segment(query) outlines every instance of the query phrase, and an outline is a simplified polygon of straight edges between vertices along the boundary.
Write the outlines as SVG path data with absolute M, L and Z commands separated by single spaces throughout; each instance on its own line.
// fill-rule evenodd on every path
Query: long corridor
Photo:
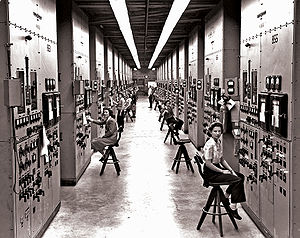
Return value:
M 44 234 L 42 238 L 83 238 L 142 237 L 157 237 L 188 238 L 219 237 L 218 223 L 212 224 L 210 216 L 207 217 L 199 232 L 196 228 L 201 212 L 211 188 L 202 187 L 202 180 L 194 163 L 195 174 L 188 170 L 185 165 L 181 163 L 178 175 L 170 169 L 177 150 L 177 145 L 170 145 L 169 141 L 163 143 L 167 130 L 166 125 L 163 130 L 159 131 L 158 112 L 148 108 L 148 101 L 146 97 L 140 97 L 137 102 L 137 117 L 135 122 L 125 122 L 125 128 L 120 141 L 120 146 L 115 149 L 121 168 L 121 173 L 118 177 L 112 164 L 107 166 L 103 175 L 99 176 L 100 166 L 103 165 L 99 161 L 100 155 L 96 153 L 92 156 L 91 163 L 75 187 L 61 187 L 61 207 L 58 213 Z M 243 219 L 237 222 L 240 230 L 236 231 L 228 218 L 223 216 L 224 237 L 242 237 L 246 238 L 253 237 L 257 238 L 264 237 L 241 207 L 240 212 Z M 189 156 L 193 157 L 195 149 L 191 142 L 187 147 Z M 181 133 L 183 138 L 188 136 Z

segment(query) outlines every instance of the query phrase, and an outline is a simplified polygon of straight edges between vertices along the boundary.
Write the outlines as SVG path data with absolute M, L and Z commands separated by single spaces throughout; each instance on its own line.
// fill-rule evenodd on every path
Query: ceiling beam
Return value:
M 102 18 L 99 19 L 98 15 L 93 17 L 92 17 L 89 22 L 91 24 L 115 24 L 116 22 L 115 18 L 108 17 L 103 19 L 104 18 L 100 19 Z M 161 13 L 159 14 L 149 14 L 148 17 L 149 19 L 156 18 L 152 20 L 154 21 L 151 21 L 151 24 L 156 23 L 156 24 L 160 23 L 164 23 L 167 16 L 167 14 Z M 130 16 L 130 20 L 131 24 L 137 24 L 134 22 L 138 19 L 144 20 L 145 18 L 144 14 L 139 16 Z M 163 18 L 158 18 L 156 17 L 163 16 Z M 149 21 L 150 23 L 150 20 Z
M 144 55 L 143 59 L 145 65 L 146 62 L 146 56 L 147 44 L 148 28 L 149 12 L 149 1 L 151 0 L 147 0 L 146 4 L 145 17 L 145 29 L 144 44 Z

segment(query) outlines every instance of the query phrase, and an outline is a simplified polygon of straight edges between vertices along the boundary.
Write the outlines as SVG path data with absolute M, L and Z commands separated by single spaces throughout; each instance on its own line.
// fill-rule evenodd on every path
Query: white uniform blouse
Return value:
M 220 140 L 215 141 L 215 139 L 211 138 L 205 143 L 203 150 L 204 159 L 207 160 L 211 160 L 212 163 L 216 164 L 221 162 L 221 157 L 222 159 L 223 153 L 222 148 Z

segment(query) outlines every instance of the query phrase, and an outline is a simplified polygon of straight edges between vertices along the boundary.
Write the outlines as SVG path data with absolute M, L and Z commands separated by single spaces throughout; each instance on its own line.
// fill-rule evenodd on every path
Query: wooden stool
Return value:
M 185 146 L 186 143 L 190 143 L 191 142 L 190 139 L 184 139 L 176 140 L 173 136 L 174 145 L 179 144 L 179 147 L 177 151 L 176 156 L 173 160 L 173 164 L 171 169 L 173 170 L 177 164 L 176 170 L 176 174 L 177 174 L 179 170 L 180 162 L 185 162 L 188 170 L 191 169 L 191 170 L 194 174 L 194 170 L 192 165 L 191 160 L 188 154 L 187 150 Z M 172 139 L 172 136 L 171 137 Z
M 103 164 L 100 171 L 100 176 L 102 175 L 104 171 L 107 164 L 112 164 L 114 165 L 118 176 L 120 175 L 120 172 L 121 170 L 118 162 L 120 161 L 117 158 L 114 150 L 113 147 L 118 147 L 119 145 L 119 141 L 121 137 L 122 131 L 123 133 L 123 129 L 121 126 L 118 131 L 118 137 L 117 142 L 113 145 L 109 145 L 108 148 L 101 159 L 100 160 Z
M 159 104 L 159 101 L 157 100 L 155 100 L 155 105 L 154 109 L 155 111 L 158 106 Z
M 163 117 L 160 128 L 160 131 L 162 131 L 164 123 L 165 123 L 165 118 Z
M 175 140 L 174 136 L 174 132 L 169 126 L 167 133 L 165 137 L 164 142 L 165 143 L 169 136 L 170 134 L 170 144 L 172 144 L 172 139 L 174 141 Z
M 119 177 L 121 169 L 118 162 L 120 161 L 117 158 L 113 148 L 115 146 L 109 146 L 104 155 L 103 154 L 103 158 L 100 160 L 103 164 L 101 168 L 100 175 L 100 177 L 103 173 L 107 164 L 114 164 L 117 174 Z M 111 159 L 109 159 L 109 156 L 111 156 Z
M 198 231 L 201 227 L 207 215 L 212 215 L 212 221 L 215 225 L 215 217 L 218 216 L 219 220 L 219 228 L 220 236 L 223 237 L 222 216 L 224 215 L 228 215 L 230 219 L 236 230 L 238 230 L 238 227 L 235 220 L 230 211 L 229 203 L 225 196 L 223 191 L 220 186 L 224 185 L 228 185 L 232 184 L 230 182 L 224 183 L 212 183 L 208 182 L 208 186 L 211 186 L 212 188 L 205 206 L 202 210 L 202 214 L 200 218 L 199 222 L 197 226 Z M 197 163 L 199 170 L 200 174 L 203 179 L 203 173 L 201 164 L 203 164 L 203 160 L 199 156 L 195 156 L 195 162 Z M 210 212 L 209 211 L 212 206 L 214 211 Z M 222 212 L 222 206 L 225 210 L 227 210 Z M 220 204 L 222 203 L 223 205 Z

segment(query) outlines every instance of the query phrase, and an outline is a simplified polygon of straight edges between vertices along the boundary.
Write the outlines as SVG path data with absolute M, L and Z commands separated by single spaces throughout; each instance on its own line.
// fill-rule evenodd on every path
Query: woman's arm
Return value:
M 87 120 L 98 125 L 102 125 L 105 124 L 105 121 L 100 120 L 96 120 L 90 117 L 87 117 Z
M 211 161 L 212 160 L 206 160 L 205 163 L 206 166 L 210 169 L 217 172 L 222 173 L 225 171 L 215 166 Z
M 113 100 L 113 98 L 111 98 L 112 104 L 116 106 L 118 103 L 117 101 Z
M 221 163 L 226 170 L 227 168 L 228 172 L 229 170 L 231 174 L 236 175 L 234 171 L 223 157 L 222 156 Z

